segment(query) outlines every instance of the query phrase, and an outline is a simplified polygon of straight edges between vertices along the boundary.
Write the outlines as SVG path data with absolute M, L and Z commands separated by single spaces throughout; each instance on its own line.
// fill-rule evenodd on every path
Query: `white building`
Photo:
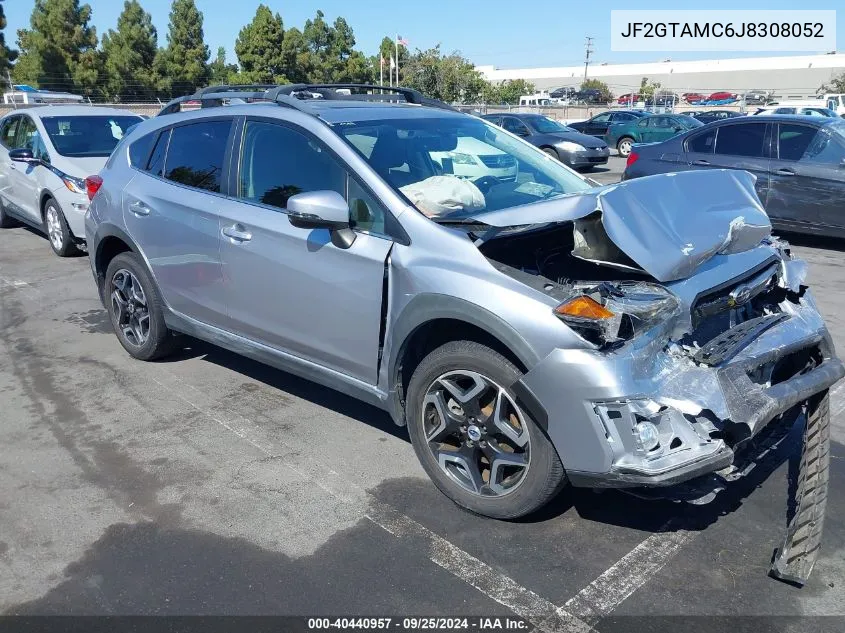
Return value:
M 739 93 L 749 90 L 771 90 L 777 98 L 807 98 L 815 95 L 819 87 L 845 71 L 845 53 L 834 54 L 725 59 L 690 61 L 667 61 L 652 63 L 622 64 L 590 64 L 587 76 L 607 83 L 614 94 L 619 95 L 636 91 L 644 77 L 678 93 L 689 92 L 710 93 L 721 90 Z M 478 66 L 477 70 L 489 81 L 498 82 L 503 80 L 524 79 L 533 83 L 538 90 L 568 86 L 579 87 L 584 78 L 584 65 L 579 66 L 511 69 L 499 69 L 494 66 Z

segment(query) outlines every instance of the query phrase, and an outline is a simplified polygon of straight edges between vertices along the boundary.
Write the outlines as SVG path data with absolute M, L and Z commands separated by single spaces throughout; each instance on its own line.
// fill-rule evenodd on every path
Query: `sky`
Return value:
M 281 14 L 286 28 L 301 27 L 320 8 L 330 22 L 342 15 L 354 29 L 358 48 L 368 55 L 374 54 L 383 36 L 402 35 L 412 49 L 425 49 L 440 43 L 444 52 L 459 51 L 477 65 L 495 65 L 502 68 L 579 65 L 584 63 L 584 37 L 593 36 L 593 63 L 620 63 L 658 61 L 669 57 L 673 59 L 705 59 L 770 55 L 775 53 L 625 53 L 610 51 L 610 10 L 615 9 L 656 9 L 705 8 L 709 10 L 728 9 L 833 9 L 840 8 L 837 17 L 838 48 L 845 51 L 845 10 L 840 0 L 816 0 L 805 6 L 792 0 L 736 1 L 711 0 L 688 7 L 676 0 L 574 2 L 570 0 L 531 0 L 527 3 L 507 0 L 321 0 L 315 2 L 263 0 L 273 11 Z M 195 0 L 203 14 L 206 40 L 214 54 L 219 46 L 225 46 L 230 61 L 236 61 L 233 48 L 240 28 L 251 20 L 261 0 Z M 7 42 L 15 43 L 17 28 L 28 28 L 34 0 L 7 0 L 4 4 L 8 23 L 6 34 Z M 115 26 L 124 2 L 120 0 L 88 0 L 98 35 Z M 171 0 L 141 0 L 158 30 L 160 46 L 165 43 Z

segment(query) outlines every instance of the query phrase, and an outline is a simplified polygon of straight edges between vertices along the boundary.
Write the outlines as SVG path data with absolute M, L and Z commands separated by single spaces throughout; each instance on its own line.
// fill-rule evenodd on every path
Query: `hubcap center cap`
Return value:
M 467 430 L 467 435 L 470 440 L 475 441 L 479 441 L 482 436 L 482 432 L 480 428 L 475 425 L 470 425 Z

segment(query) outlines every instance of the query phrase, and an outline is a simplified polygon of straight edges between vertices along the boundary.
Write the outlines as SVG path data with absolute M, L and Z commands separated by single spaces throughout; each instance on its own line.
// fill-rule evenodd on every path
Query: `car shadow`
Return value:
M 789 472 L 790 480 L 797 476 L 797 463 L 801 450 L 801 424 L 795 422 L 776 449 L 770 451 L 742 478 L 728 484 L 710 503 L 699 505 L 668 499 L 644 499 L 635 491 L 565 487 L 554 499 L 534 513 L 511 521 L 515 523 L 535 524 L 554 520 L 574 509 L 581 519 L 649 532 L 700 531 L 742 507 L 745 499 L 758 489 L 785 462 L 792 460 Z M 329 388 L 205 342 L 185 336 L 179 351 L 159 362 L 174 362 L 197 358 L 233 371 L 283 393 L 305 400 L 410 443 L 406 427 L 398 427 L 385 411 Z M 789 516 L 785 502 L 784 527 Z
M 395 424 L 387 412 L 339 392 L 308 380 L 191 337 L 185 336 L 176 352 L 158 362 L 167 363 L 199 358 L 205 361 L 225 368 L 262 383 L 271 388 L 312 403 L 366 424 L 378 430 L 410 443 L 406 429 Z

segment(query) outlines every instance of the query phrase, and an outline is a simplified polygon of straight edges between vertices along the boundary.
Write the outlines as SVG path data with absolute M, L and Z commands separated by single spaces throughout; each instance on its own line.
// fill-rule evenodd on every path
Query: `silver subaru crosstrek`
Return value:
M 356 87 L 286 86 L 264 94 L 259 104 L 211 90 L 194 97 L 210 107 L 178 113 L 173 105 L 127 134 L 100 174 L 87 181 L 93 200 L 85 223 L 91 266 L 118 339 L 132 357 L 158 359 L 178 345 L 177 333 L 197 337 L 387 409 L 396 424 L 405 425 L 422 465 L 438 487 L 461 506 L 490 517 L 517 518 L 545 504 L 563 486 L 672 488 L 684 482 L 699 489 L 740 475 L 743 451 L 766 429 L 826 414 L 827 391 L 845 372 L 805 282 L 806 267 L 772 231 L 747 172 L 717 170 L 661 175 L 600 188 L 508 131 L 401 89 L 385 93 Z M 503 163 L 516 166 L 506 179 L 494 174 Z

